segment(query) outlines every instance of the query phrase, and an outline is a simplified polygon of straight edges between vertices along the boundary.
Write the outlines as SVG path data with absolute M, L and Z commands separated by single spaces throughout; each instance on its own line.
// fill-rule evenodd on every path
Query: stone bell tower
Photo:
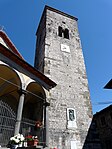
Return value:
M 47 131 L 47 140 L 48 148 L 71 149 L 82 149 L 86 138 L 89 127 L 91 123 L 92 117 L 92 111 L 89 92 L 85 66 L 84 61 L 82 50 L 81 43 L 78 30 L 77 21 L 78 19 L 70 15 L 55 9 L 48 6 L 45 6 L 37 31 L 36 35 L 37 35 L 36 49 L 35 58 L 35 68 L 36 68 L 47 76 L 51 79 L 56 82 L 57 86 L 53 89 L 47 95 L 47 101 L 51 104 L 47 109 L 46 127 Z

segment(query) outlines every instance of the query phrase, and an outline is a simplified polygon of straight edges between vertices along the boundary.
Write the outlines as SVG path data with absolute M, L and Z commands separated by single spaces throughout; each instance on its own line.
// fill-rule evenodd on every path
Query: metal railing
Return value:
M 2 146 L 6 146 L 11 136 L 13 136 L 14 132 L 15 122 L 16 116 L 14 112 L 9 105 L 4 102 L 1 100 L 0 101 L 0 145 Z
M 33 136 L 34 132 L 35 121 L 32 120 L 27 118 L 22 118 L 20 130 L 20 133 L 24 134 L 22 135 L 25 136 L 29 134 L 32 134 Z

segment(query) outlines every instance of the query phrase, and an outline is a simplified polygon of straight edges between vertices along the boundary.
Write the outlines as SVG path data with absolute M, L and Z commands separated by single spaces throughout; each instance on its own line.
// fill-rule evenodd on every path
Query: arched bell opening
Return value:
M 21 87 L 21 82 L 19 77 L 17 73 L 11 68 L 5 65 L 2 65 L 1 63 L 0 68 L 0 100 L 1 100 L 9 105 L 12 109 L 13 110 L 14 110 L 16 114 L 17 110 L 19 100 L 19 96 L 18 91 Z

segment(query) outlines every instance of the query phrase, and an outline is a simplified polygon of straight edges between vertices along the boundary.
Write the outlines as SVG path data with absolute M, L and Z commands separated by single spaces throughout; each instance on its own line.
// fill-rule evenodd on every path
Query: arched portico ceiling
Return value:
M 42 86 L 35 82 L 31 82 L 27 87 L 26 89 L 27 93 L 25 99 L 26 102 L 29 102 L 27 101 L 32 102 L 41 102 L 39 101 L 44 102 L 46 98 L 44 88 L 43 90 Z
M 2 98 L 4 96 L 9 94 L 13 96 L 17 99 L 19 99 L 19 95 L 17 91 L 18 91 L 19 88 L 21 88 L 21 82 L 19 77 L 15 71 L 11 68 L 5 65 L 2 65 L 1 63 L 0 68 L 0 98 Z

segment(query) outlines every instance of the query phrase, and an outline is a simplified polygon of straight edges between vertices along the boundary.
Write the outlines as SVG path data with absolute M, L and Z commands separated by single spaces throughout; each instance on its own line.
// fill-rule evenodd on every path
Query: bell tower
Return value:
M 36 46 L 35 61 L 35 68 L 43 73 L 52 80 L 56 82 L 57 86 L 53 89 L 52 88 L 46 98 L 50 105 L 47 109 L 47 116 L 46 120 L 49 122 L 46 122 L 47 132 L 48 148 L 71 149 L 82 149 L 86 138 L 89 127 L 91 123 L 92 117 L 92 111 L 89 92 L 85 66 L 82 50 L 81 43 L 79 35 L 77 23 L 78 19 L 77 18 L 48 6 L 45 6 L 36 34 L 37 38 Z

